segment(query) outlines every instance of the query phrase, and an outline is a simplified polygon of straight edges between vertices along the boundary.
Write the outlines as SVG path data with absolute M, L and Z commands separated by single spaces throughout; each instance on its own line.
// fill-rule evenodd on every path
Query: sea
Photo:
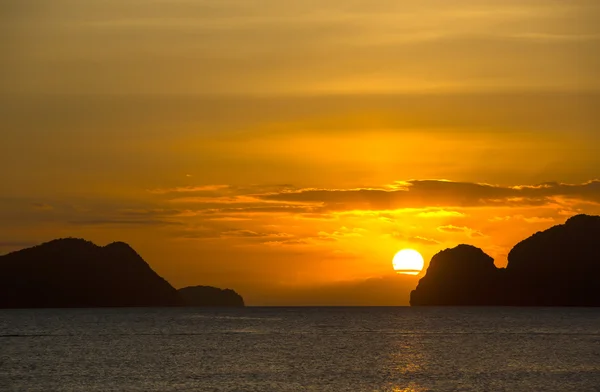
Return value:
M 275 308 L 248 307 L 239 309 L 179 308 L 0 310 L 0 391 L 336 391 L 387 391 L 391 392 L 442 391 L 600 391 L 600 308 L 429 307 Z

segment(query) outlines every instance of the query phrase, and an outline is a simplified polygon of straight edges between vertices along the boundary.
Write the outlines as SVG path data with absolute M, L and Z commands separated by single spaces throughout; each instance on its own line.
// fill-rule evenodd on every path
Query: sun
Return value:
M 411 249 L 403 249 L 396 254 L 393 259 L 393 267 L 396 272 L 400 274 L 414 275 L 418 275 L 422 270 L 424 266 L 424 259 L 418 251 Z

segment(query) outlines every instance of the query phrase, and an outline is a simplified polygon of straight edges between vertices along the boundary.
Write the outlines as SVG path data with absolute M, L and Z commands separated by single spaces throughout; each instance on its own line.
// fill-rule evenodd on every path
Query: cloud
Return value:
M 442 220 L 431 227 L 441 227 L 440 231 L 448 233 L 462 232 L 472 238 L 483 236 L 481 232 L 468 228 L 458 229 L 457 219 L 465 219 L 466 226 L 477 227 L 466 217 L 478 215 L 472 207 L 524 207 L 517 214 L 512 211 L 484 218 L 490 222 L 498 223 L 503 220 L 518 219 L 527 224 L 552 224 L 559 214 L 571 215 L 600 209 L 600 180 L 595 180 L 577 184 L 550 182 L 534 185 L 505 186 L 443 180 L 412 180 L 396 182 L 389 186 L 342 189 L 297 188 L 289 184 L 236 186 L 226 185 L 208 185 L 170 188 L 174 193 L 156 192 L 153 200 L 119 204 L 99 200 L 73 205 L 54 201 L 14 200 L 0 209 L 0 216 L 4 221 L 27 222 L 60 222 L 77 226 L 166 227 L 177 238 L 177 226 L 183 226 L 193 232 L 201 224 L 214 230 L 211 238 L 256 238 L 276 241 L 284 238 L 256 226 L 253 222 L 258 219 L 293 217 L 300 220 L 305 219 L 322 220 L 318 234 L 310 236 L 305 233 L 301 236 L 310 242 L 327 241 L 333 242 L 349 238 L 358 238 L 365 235 L 353 220 L 379 220 L 382 224 L 394 226 L 406 218 Z M 202 197 L 187 204 L 183 202 L 171 204 L 171 200 L 181 200 L 177 190 L 196 198 L 196 192 L 213 192 L 210 197 Z M 534 214 L 525 210 L 530 206 L 548 207 L 555 212 L 537 210 Z M 426 233 L 419 238 L 412 233 L 414 242 L 426 243 L 432 236 Z M 336 229 L 330 225 L 337 220 L 351 226 Z M 207 238 L 206 235 L 183 234 L 192 238 Z M 236 226 L 227 227 L 229 221 Z M 43 214 L 38 211 L 52 211 Z
M 287 202 L 301 202 L 322 205 L 324 210 L 334 211 L 355 209 L 364 210 L 390 210 L 404 208 L 444 207 L 523 206 L 540 206 L 555 202 L 557 197 L 580 200 L 600 204 L 600 181 L 596 180 L 581 184 L 548 183 L 531 186 L 520 186 L 512 187 L 486 184 L 437 180 L 411 180 L 403 183 L 403 186 L 396 189 L 350 189 L 346 190 L 332 189 L 307 189 L 266 194 L 257 196 L 264 200 Z M 430 212 L 429 216 L 441 215 L 458 216 L 458 212 L 444 212 L 440 210 L 436 213 Z
M 229 230 L 222 233 L 220 234 L 224 237 L 242 237 L 251 238 L 262 237 L 265 235 L 249 230 Z
M 220 184 L 215 184 L 211 185 L 181 186 L 179 187 L 150 189 L 148 192 L 159 195 L 177 194 L 181 193 L 188 194 L 203 194 L 208 193 L 212 194 L 233 195 L 244 195 L 256 193 L 262 193 L 285 190 L 291 190 L 296 189 L 292 184 L 259 185 L 257 184 L 245 186 L 239 186 Z
M 278 247 L 280 246 L 301 245 L 305 245 L 309 244 L 309 242 L 305 240 L 299 239 L 287 239 L 289 240 L 284 240 L 268 241 L 263 243 L 263 245 Z
M 217 207 L 216 209 L 214 204 L 202 205 L 197 206 L 198 210 L 204 215 L 214 215 L 243 214 L 256 214 L 285 213 L 308 214 L 323 210 L 320 208 L 315 208 L 307 206 L 299 206 L 282 204 L 276 205 L 262 204 L 259 200 L 254 204 L 247 204 L 242 207 Z
M 184 230 L 174 234 L 175 238 L 182 239 L 205 240 L 209 239 L 218 240 L 236 240 L 249 241 L 252 243 L 257 243 L 257 241 L 263 241 L 263 243 L 278 242 L 285 244 L 292 244 L 297 240 L 294 235 L 283 232 L 263 232 L 246 229 L 225 229 L 214 227 L 206 227 L 187 228 Z
M 228 185 L 204 185 L 202 186 L 191 186 L 168 188 L 161 188 L 153 189 L 149 190 L 150 193 L 157 194 L 185 193 L 195 193 L 214 192 L 230 188 Z
M 414 237 L 410 237 L 409 240 L 410 242 L 417 243 L 425 245 L 439 245 L 440 241 L 430 238 L 428 238 L 420 236 L 416 236 Z
M 514 218 L 510 216 L 497 216 L 495 217 L 489 218 L 488 221 L 494 223 L 501 222 L 505 222 L 510 220 Z
M 423 218 L 446 218 L 453 217 L 460 218 L 465 216 L 466 215 L 462 213 L 457 211 L 452 211 L 440 209 L 441 210 L 426 211 L 418 213 L 417 216 Z
M 340 229 L 330 233 L 323 231 L 319 232 L 317 238 L 321 240 L 326 240 L 333 241 L 345 238 L 353 238 L 362 237 L 366 230 L 361 228 L 353 228 L 341 227 Z
M 189 215 L 189 212 L 177 209 L 155 208 L 117 208 L 110 206 L 94 206 L 90 208 L 83 208 L 80 212 L 78 209 L 61 211 L 59 216 L 67 223 L 71 225 L 84 226 L 180 226 L 186 224 L 180 219 Z
M 523 221 L 527 223 L 554 223 L 555 219 L 551 217 L 539 217 L 535 216 L 531 217 L 526 217 L 522 215 L 513 215 L 515 216 L 510 216 L 494 217 L 487 220 L 493 223 L 504 222 L 515 220 L 519 220 Z M 571 216 L 576 214 L 573 212 L 565 215 Z M 562 215 L 560 211 L 557 214 Z
M 288 233 L 280 232 L 257 232 L 250 230 L 241 229 L 237 230 L 228 230 L 221 233 L 221 237 L 226 238 L 289 238 L 294 236 Z
M 441 242 L 435 239 L 427 237 L 421 235 L 411 236 L 403 234 L 399 232 L 394 231 L 393 233 L 383 235 L 383 238 L 387 238 L 391 237 L 403 241 L 407 241 L 413 243 L 417 243 L 423 245 L 439 245 Z
M 180 222 L 152 219 L 132 219 L 128 220 L 115 218 L 115 219 L 108 218 L 106 219 L 96 219 L 76 220 L 72 220 L 67 223 L 79 226 L 104 226 L 108 225 L 123 226 L 161 226 L 184 225 Z
M 230 217 L 224 216 L 226 217 L 222 217 L 208 218 L 207 220 L 213 221 L 232 222 L 237 222 L 250 221 L 251 219 L 252 218 L 234 217 Z
M 337 242 L 338 240 L 338 238 L 326 232 L 319 232 L 317 237 L 313 238 L 318 241 L 333 242 Z
M 452 225 L 448 225 L 446 226 L 441 226 L 437 228 L 438 231 L 446 233 L 463 233 L 467 235 L 469 238 L 482 237 L 486 236 L 482 233 L 474 229 L 467 227 L 460 227 Z

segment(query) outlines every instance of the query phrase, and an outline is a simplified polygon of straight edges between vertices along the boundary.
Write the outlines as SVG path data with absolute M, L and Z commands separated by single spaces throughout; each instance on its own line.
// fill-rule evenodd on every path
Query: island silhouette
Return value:
M 600 306 L 600 216 L 578 215 L 568 219 L 566 223 L 535 234 L 519 243 L 509 252 L 507 268 L 497 268 L 492 258 L 479 248 L 464 244 L 440 252 L 433 257 L 424 276 L 410 295 L 410 305 L 418 306 Z M 36 246 L 0 256 L 0 308 L 139 307 L 202 306 L 245 306 L 244 300 L 236 291 L 206 286 L 192 286 L 177 290 L 150 267 L 134 249 L 124 242 L 116 242 L 102 247 L 82 239 L 69 238 L 55 240 Z
M 535 234 L 519 243 L 509 252 L 507 268 L 497 268 L 494 264 L 494 260 L 480 249 L 470 245 L 460 245 L 454 248 L 441 251 L 433 257 L 424 277 L 420 280 L 416 289 L 411 292 L 410 301 L 411 306 L 456 306 L 460 305 L 477 306 L 600 306 L 600 216 L 576 215 L 563 224 Z
M 54 240 L 34 247 L 10 253 L 0 257 L 0 308 L 135 307 L 206 306 L 244 306 L 243 298 L 232 290 L 222 290 L 206 286 L 186 288 L 177 290 L 157 273 L 126 243 L 117 242 L 101 247 L 82 239 L 67 238 Z
M 208 306 L 231 307 L 244 307 L 245 305 L 244 300 L 241 295 L 230 289 L 224 289 L 208 286 L 190 286 L 178 290 L 179 294 L 183 301 L 185 306 L 205 307 Z

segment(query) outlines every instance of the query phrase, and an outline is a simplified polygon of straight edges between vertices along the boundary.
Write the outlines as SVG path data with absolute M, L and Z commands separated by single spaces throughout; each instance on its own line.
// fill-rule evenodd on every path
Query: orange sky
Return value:
M 176 0 L 172 1 L 8 1 L 0 15 L 0 50 L 4 53 L 0 76 L 0 254 L 61 236 L 83 237 L 102 245 L 115 240 L 127 241 L 174 286 L 205 284 L 236 288 L 251 305 L 346 304 L 405 304 L 417 278 L 393 275 L 391 261 L 395 252 L 407 246 L 421 251 L 427 262 L 437 251 L 466 242 L 480 247 L 504 267 L 509 249 L 518 241 L 578 213 L 600 213 L 600 129 L 600 50 L 600 5 L 593 1 L 490 0 L 349 2 Z

